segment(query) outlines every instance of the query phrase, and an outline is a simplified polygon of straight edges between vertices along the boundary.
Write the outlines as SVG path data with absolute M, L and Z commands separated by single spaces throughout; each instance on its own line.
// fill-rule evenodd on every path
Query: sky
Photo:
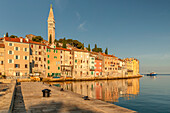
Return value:
M 134 57 L 140 60 L 140 73 L 148 73 L 152 71 L 159 73 L 170 73 L 170 6 L 170 0 L 0 0 L 0 36 L 2 38 L 7 31 L 10 35 L 16 35 L 20 37 L 24 37 L 28 34 L 33 34 L 42 37 L 47 40 L 47 20 L 50 7 L 50 3 L 53 5 L 54 13 L 56 24 L 56 39 L 65 37 L 77 40 L 84 42 L 86 47 L 90 44 L 93 49 L 95 44 L 104 49 L 108 47 L 109 54 L 115 54 L 118 58 Z

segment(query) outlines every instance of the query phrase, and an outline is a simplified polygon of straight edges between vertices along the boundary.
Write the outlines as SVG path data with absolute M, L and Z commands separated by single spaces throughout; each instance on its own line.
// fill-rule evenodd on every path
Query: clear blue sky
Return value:
M 122 58 L 129 57 L 137 57 L 140 61 L 140 72 L 145 73 L 151 71 L 155 71 L 159 73 L 170 73 L 170 6 L 170 0 L 0 0 L 0 38 L 7 32 L 11 35 L 15 35 L 25 37 L 26 34 L 33 34 L 42 36 L 45 39 L 47 39 L 47 19 L 49 11 L 50 4 L 53 4 L 54 12 L 56 23 L 56 39 L 63 38 L 63 37 L 75 39 L 85 43 L 85 47 L 86 46 L 91 43 L 91 49 L 95 43 L 104 50 L 107 46 L 109 49 L 109 54 L 114 54 L 118 57 Z

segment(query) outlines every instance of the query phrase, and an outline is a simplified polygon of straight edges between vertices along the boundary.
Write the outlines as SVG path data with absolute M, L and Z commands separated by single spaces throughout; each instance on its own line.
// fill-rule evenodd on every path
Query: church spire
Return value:
M 53 43 L 55 39 L 55 21 L 53 11 L 52 5 L 51 3 L 49 15 L 47 22 L 48 22 L 48 42 L 49 42 Z

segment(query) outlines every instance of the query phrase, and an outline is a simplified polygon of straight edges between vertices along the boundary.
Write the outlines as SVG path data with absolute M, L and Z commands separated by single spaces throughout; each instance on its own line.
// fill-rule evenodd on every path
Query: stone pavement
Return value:
M 107 103 L 103 101 L 92 99 L 88 100 L 84 100 L 81 95 L 73 93 L 74 92 L 68 91 L 60 91 L 60 88 L 54 86 L 50 87 L 49 86 L 49 85 L 41 83 L 42 82 L 22 82 L 21 85 L 21 89 L 25 106 L 27 113 L 60 113 L 58 112 L 67 113 L 123 113 L 131 113 L 136 112 L 113 104 Z M 51 96 L 49 97 L 42 97 L 42 90 L 47 88 L 51 90 Z
M 11 104 L 13 100 L 13 96 L 15 87 L 16 81 L 7 80 L 3 80 L 3 82 L 0 82 L 0 113 L 6 113 L 11 112 L 12 108 L 12 104 Z

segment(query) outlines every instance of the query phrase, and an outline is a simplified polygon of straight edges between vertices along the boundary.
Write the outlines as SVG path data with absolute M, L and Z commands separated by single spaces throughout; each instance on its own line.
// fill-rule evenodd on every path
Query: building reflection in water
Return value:
M 139 82 L 139 78 L 135 78 L 137 79 L 128 79 L 116 80 L 112 80 L 92 81 L 74 82 L 65 82 L 51 83 L 54 84 L 56 86 L 64 88 L 66 90 L 70 90 L 74 92 L 82 95 L 91 97 L 97 99 L 106 101 L 111 102 L 118 102 L 118 100 L 120 97 L 125 99 L 129 99 L 134 97 L 139 94 L 139 88 L 140 90 Z

